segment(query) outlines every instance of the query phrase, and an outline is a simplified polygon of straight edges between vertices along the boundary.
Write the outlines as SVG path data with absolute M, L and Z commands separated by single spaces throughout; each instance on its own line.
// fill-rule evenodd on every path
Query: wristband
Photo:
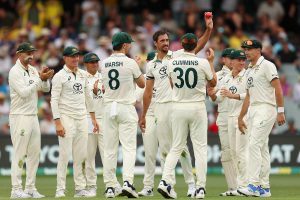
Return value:
M 284 107 L 278 107 L 277 110 L 278 113 L 284 113 Z

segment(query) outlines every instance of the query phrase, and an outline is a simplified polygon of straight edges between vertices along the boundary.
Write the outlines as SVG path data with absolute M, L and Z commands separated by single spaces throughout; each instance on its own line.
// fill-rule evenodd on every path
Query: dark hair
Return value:
M 153 36 L 153 41 L 157 42 L 159 36 L 167 34 L 169 38 L 169 33 L 165 30 L 158 30 L 160 31 L 156 31 Z
M 119 44 L 115 46 L 113 46 L 113 50 L 116 51 L 118 51 L 122 49 L 124 43 L 120 44 Z

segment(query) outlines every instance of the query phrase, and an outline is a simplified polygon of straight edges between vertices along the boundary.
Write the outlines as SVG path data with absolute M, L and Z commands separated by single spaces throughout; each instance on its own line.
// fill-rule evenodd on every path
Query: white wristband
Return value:
M 277 110 L 278 113 L 284 113 L 284 107 L 278 107 Z

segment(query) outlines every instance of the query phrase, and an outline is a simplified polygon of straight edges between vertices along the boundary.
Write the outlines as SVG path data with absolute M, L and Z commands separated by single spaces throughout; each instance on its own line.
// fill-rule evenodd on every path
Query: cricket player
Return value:
M 88 82 L 86 72 L 78 68 L 79 56 L 79 50 L 75 47 L 69 46 L 64 49 L 63 53 L 63 57 L 65 64 L 61 70 L 55 75 L 52 81 L 51 102 L 52 111 L 59 142 L 59 156 L 57 168 L 57 188 L 55 197 L 58 198 L 65 197 L 66 181 L 66 174 L 70 156 L 72 155 L 73 159 L 75 189 L 75 193 L 74 197 L 89 197 L 94 196 L 86 190 L 86 179 L 84 174 L 85 164 L 87 157 L 88 129 L 88 125 L 87 112 L 90 112 L 92 123 L 94 127 L 94 132 L 97 132 L 99 128 L 95 116 L 93 100 L 88 88 Z
M 136 61 L 126 56 L 126 55 L 131 47 L 132 38 L 128 33 L 122 32 L 117 32 L 112 38 L 113 54 L 102 62 L 102 72 L 104 88 L 105 88 L 104 101 L 105 106 L 104 113 L 104 128 L 103 132 L 104 150 L 104 182 L 106 185 L 105 197 L 110 198 L 115 197 L 116 176 L 117 158 L 118 146 L 120 141 L 122 146 L 123 158 L 123 194 L 130 198 L 138 198 L 138 195 L 133 185 L 134 177 L 134 169 L 136 158 L 136 139 L 138 119 L 137 113 L 134 106 L 136 102 L 135 93 L 135 89 L 136 85 L 141 88 L 145 88 L 145 80 Z
M 216 88 L 208 87 L 207 90 L 208 94 L 212 100 L 218 104 L 218 116 L 216 121 L 218 128 L 218 134 L 220 139 L 221 147 L 221 161 L 223 168 L 228 188 L 228 190 L 220 194 L 220 196 L 238 196 L 237 187 L 237 174 L 232 155 L 230 147 L 230 140 L 228 132 L 228 99 L 220 95 L 221 88 L 224 87 L 224 77 L 232 72 L 230 53 L 235 49 L 231 48 L 227 48 L 223 50 L 222 55 L 221 62 L 222 60 L 223 65 L 222 69 L 216 73 L 218 82 Z
M 102 161 L 104 156 L 103 145 L 103 119 L 104 105 L 103 100 L 104 92 L 104 88 L 102 80 L 102 75 L 98 71 L 100 58 L 94 53 L 88 53 L 84 55 L 83 60 L 84 66 L 86 67 L 88 83 L 88 89 L 90 93 L 93 98 L 95 109 L 95 116 L 98 124 L 101 128 L 97 133 L 93 132 L 93 126 L 92 121 L 89 114 L 87 115 L 88 119 L 89 126 L 87 152 L 87 158 L 85 168 L 86 177 L 87 181 L 87 188 L 91 196 L 96 196 L 97 186 L 97 176 L 95 166 L 95 157 L 98 148 L 99 150 Z M 122 191 L 121 185 L 117 183 L 118 187 L 115 188 L 118 192 L 119 195 Z
M 271 195 L 269 178 L 270 168 L 270 157 L 268 143 L 269 139 L 269 135 L 276 121 L 280 127 L 285 123 L 284 104 L 282 90 L 276 67 L 273 63 L 265 59 L 261 54 L 262 44 L 256 40 L 247 40 L 243 42 L 241 47 L 244 49 L 246 56 L 250 63 L 246 72 L 247 84 L 246 83 L 247 92 L 238 120 L 238 125 L 241 132 L 245 134 L 246 128 L 249 135 L 249 147 L 248 164 L 247 168 L 249 172 L 248 186 L 238 190 L 239 193 L 248 196 L 270 197 Z M 249 113 L 248 125 L 247 127 L 244 121 L 244 117 L 248 111 Z
M 147 81 L 143 99 L 143 113 L 140 120 L 140 126 L 143 131 L 146 125 L 146 121 L 145 117 L 152 98 L 152 92 L 154 84 L 156 89 L 156 98 L 154 112 L 156 120 L 156 133 L 158 138 L 159 144 L 161 162 L 162 168 L 164 165 L 166 157 L 170 150 L 172 141 L 172 136 L 170 115 L 172 103 L 172 89 L 169 83 L 167 72 L 167 67 L 169 60 L 183 54 L 183 49 L 173 52 L 169 50 L 169 37 L 167 31 L 157 31 L 153 36 L 153 40 L 157 50 L 157 53 L 155 58 L 147 64 Z M 195 182 L 192 170 L 191 158 L 187 146 L 186 147 L 180 159 L 181 164 L 186 183 L 188 184 L 188 189 L 187 196 L 192 196 L 195 191 Z M 211 31 L 213 27 L 213 22 L 211 17 L 205 19 L 206 26 L 207 28 L 203 36 L 197 41 L 197 45 L 194 51 L 197 53 L 204 47 L 210 36 Z M 175 174 L 173 183 L 175 183 Z
M 204 198 L 205 192 L 207 165 L 207 126 L 208 128 L 207 113 L 205 104 L 206 90 L 206 82 L 213 88 L 216 84 L 216 76 L 213 65 L 213 61 L 214 57 L 212 49 L 209 49 L 208 58 L 210 62 L 205 59 L 197 58 L 194 51 L 197 44 L 198 38 L 193 33 L 188 33 L 181 37 L 181 43 L 184 49 L 184 53 L 170 61 L 168 65 L 169 77 L 170 75 L 173 87 L 172 96 L 173 103 L 171 113 L 172 128 L 173 134 L 173 138 L 171 150 L 167 156 L 163 172 L 162 179 L 158 187 L 158 192 L 162 194 L 165 198 L 178 198 L 173 188 L 174 182 L 174 176 L 175 168 L 180 157 L 186 146 L 188 134 L 190 133 L 192 143 L 195 154 L 195 159 L 197 181 L 196 186 L 195 198 Z
M 53 77 L 54 71 L 45 67 L 39 72 L 30 64 L 33 60 L 35 51 L 37 50 L 31 43 L 21 43 L 18 47 L 16 53 L 18 58 L 15 65 L 11 69 L 9 73 L 9 83 L 11 103 L 9 119 L 11 138 L 14 152 L 11 165 L 11 183 L 12 181 L 11 199 L 26 198 L 39 198 L 46 197 L 38 192 L 35 186 L 36 174 L 38 166 L 41 146 L 41 136 L 37 113 L 38 90 L 45 92 L 50 92 L 50 87 L 49 78 Z M 23 166 L 26 161 L 26 177 L 25 192 L 22 188 L 22 177 Z
M 146 132 L 142 134 L 145 154 L 144 180 L 143 178 L 144 188 L 137 194 L 140 196 L 153 196 L 154 180 L 156 165 L 156 159 L 158 148 L 158 141 L 155 129 L 154 105 L 155 99 L 155 94 L 156 90 L 154 86 L 153 91 L 153 93 L 151 103 L 150 105 L 146 116 L 147 124 L 145 131 Z M 143 100 L 144 89 L 137 88 L 136 93 L 137 102 L 142 104 Z M 155 56 L 155 51 L 152 51 L 148 53 L 147 58 L 147 62 L 152 61 Z
M 248 135 L 242 134 L 241 133 L 238 128 L 238 117 L 242 107 L 243 101 L 246 95 L 246 87 L 245 64 L 246 56 L 243 50 L 233 50 L 230 54 L 232 71 L 224 77 L 224 86 L 221 90 L 220 95 L 224 98 L 229 99 L 227 100 L 228 114 L 228 129 L 229 143 L 231 151 L 231 155 L 234 162 L 234 167 L 237 171 L 237 188 L 243 188 L 247 186 L 247 165 Z M 232 194 L 233 195 L 237 194 L 235 190 Z

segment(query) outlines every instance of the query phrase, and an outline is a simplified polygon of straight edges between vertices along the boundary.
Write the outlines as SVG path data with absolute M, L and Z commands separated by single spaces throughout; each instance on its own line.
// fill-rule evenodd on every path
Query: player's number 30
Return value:
M 118 89 L 120 85 L 120 81 L 118 80 L 119 74 L 119 73 L 116 69 L 112 69 L 108 72 L 109 82 L 109 86 L 111 90 L 116 90 Z
M 188 88 L 192 89 L 196 87 L 198 81 L 198 77 L 197 72 L 194 68 L 187 68 L 185 72 L 184 71 L 182 68 L 178 67 L 176 67 L 173 71 L 175 72 L 177 76 L 177 80 L 179 80 L 179 84 L 178 81 L 175 84 L 175 86 L 178 88 L 182 88 L 186 83 L 187 88 Z M 190 76 L 190 73 L 192 73 L 192 76 Z M 176 73 L 179 72 L 179 74 Z M 190 79 L 191 78 L 193 79 Z

